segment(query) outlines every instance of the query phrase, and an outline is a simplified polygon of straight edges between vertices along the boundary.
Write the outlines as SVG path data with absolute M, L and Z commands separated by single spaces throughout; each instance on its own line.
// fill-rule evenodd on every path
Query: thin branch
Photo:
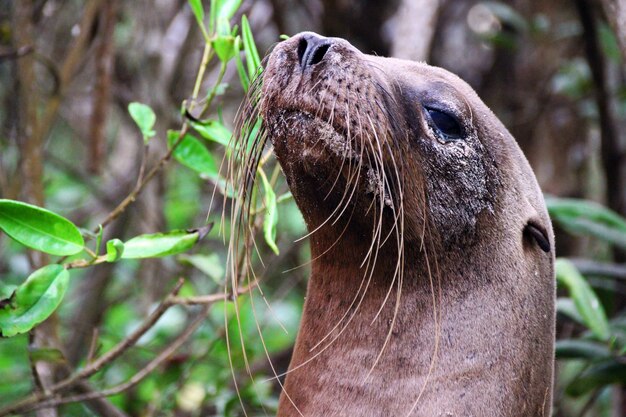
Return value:
M 28 336 L 29 342 L 29 362 L 34 385 L 38 391 L 44 391 L 44 387 L 36 367 L 36 363 L 32 356 L 33 349 L 35 344 L 35 336 L 33 332 L 29 332 Z
M 138 372 L 127 381 L 123 383 L 105 390 L 69 396 L 58 399 L 53 399 L 47 400 L 26 409 L 30 411 L 53 406 L 90 400 L 115 395 L 125 391 L 136 385 L 173 354 L 177 350 L 181 347 L 202 323 L 206 318 L 210 310 L 210 304 L 206 304 L 196 317 L 165 349 Z
M 98 328 L 94 328 L 86 360 L 86 363 L 92 363 L 96 353 L 99 335 L 99 330 Z
M 222 293 L 199 297 L 178 297 L 177 294 L 184 281 L 181 279 L 170 296 L 166 297 L 157 310 L 137 331 L 82 371 L 52 387 L 48 391 L 46 396 L 27 403 L 23 402 L 7 409 L 0 410 L 0 416 L 12 413 L 29 411 L 71 403 L 86 401 L 116 395 L 133 387 L 140 382 L 166 360 L 183 345 L 208 316 L 212 304 L 218 301 L 225 301 L 233 298 L 232 294 Z M 55 398 L 55 393 L 63 389 L 82 382 L 77 380 L 86 378 L 100 369 L 102 365 L 113 360 L 134 343 L 155 323 L 163 312 L 168 308 L 176 304 L 189 305 L 203 305 L 202 309 L 191 323 L 158 355 L 127 381 L 113 387 L 99 391 L 93 391 L 82 394 L 72 395 L 60 398 Z M 248 293 L 259 284 L 255 281 L 249 285 L 238 289 L 237 295 Z M 94 366 L 99 361 L 100 365 Z
M 171 158 L 174 151 L 181 142 L 188 130 L 188 125 L 186 121 L 182 127 L 176 141 L 162 157 L 144 177 L 140 177 L 136 186 L 126 198 L 114 209 L 106 217 L 100 224 L 97 229 L 94 229 L 94 233 L 98 232 L 100 226 L 104 228 L 121 215 L 126 209 L 130 205 L 134 202 L 147 184 L 165 165 Z
M 169 303 L 164 300 L 150 316 L 131 334 L 102 356 L 95 360 L 73 375 L 47 388 L 46 392 L 36 392 L 17 402 L 0 409 L 0 416 L 3 416 L 20 412 L 44 401 L 47 401 L 54 397 L 59 391 L 73 387 L 82 380 L 88 378 L 100 370 L 105 366 L 120 356 L 137 342 L 161 317 L 173 304 Z M 170 294 L 170 296 L 176 296 L 180 290 L 184 281 L 181 277 Z
M 25 45 L 18 48 L 13 49 L 5 48 L 0 48 L 0 61 L 16 59 L 27 55 L 34 52 L 34 48 L 30 45 Z
M 45 107 L 41 118 L 34 135 L 41 139 L 48 133 L 57 114 L 63 95 L 68 84 L 73 77 L 76 69 L 87 47 L 91 37 L 91 29 L 98 14 L 102 0 L 90 0 L 84 8 L 82 19 L 79 25 L 80 31 L 66 57 L 59 72 L 59 87 L 57 93 L 48 100 Z
M 121 410 L 114 405 L 105 398 L 94 398 L 86 401 L 86 405 L 93 411 L 102 417 L 130 417 L 126 413 Z M 73 390 L 81 393 L 92 393 L 95 391 L 87 381 L 80 381 Z
M 96 78 L 94 88 L 94 103 L 91 121 L 90 148 L 90 158 L 88 158 L 88 168 L 90 172 L 97 174 L 101 172 L 106 143 L 105 130 L 110 98 L 111 80 L 114 62 L 113 45 L 114 47 L 113 36 L 116 22 L 117 0 L 111 0 L 104 3 L 100 12 L 103 29 L 101 33 L 97 52 L 95 56 L 96 66 Z
M 184 297 L 172 296 L 167 298 L 166 302 L 177 305 L 184 305 L 188 306 L 199 305 L 209 305 L 215 303 L 213 302 L 228 300 L 233 298 L 233 294 L 223 293 L 218 293 L 209 295 Z M 239 287 L 237 291 L 237 296 L 249 293 L 250 291 L 258 286 L 258 281 L 254 281 L 249 285 Z

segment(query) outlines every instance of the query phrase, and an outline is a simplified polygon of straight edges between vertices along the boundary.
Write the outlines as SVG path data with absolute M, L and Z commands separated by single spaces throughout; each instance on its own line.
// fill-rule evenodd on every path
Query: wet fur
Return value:
M 322 62 L 301 71 L 296 52 L 301 35 L 279 44 L 268 58 L 262 80 L 253 87 L 238 122 L 243 135 L 230 172 L 237 184 L 243 184 L 232 210 L 238 228 L 233 235 L 246 237 L 246 217 L 257 166 L 267 141 L 271 142 L 310 233 L 312 269 L 301 325 L 279 407 L 278 416 L 548 416 L 550 411 L 553 364 L 554 316 L 553 254 L 544 252 L 522 233 L 529 220 L 547 230 L 551 247 L 554 241 L 542 196 L 529 165 L 508 131 L 463 81 L 448 72 L 424 64 L 364 55 L 343 40 L 334 39 Z M 467 133 L 465 141 L 443 142 L 430 126 L 423 107 L 436 105 L 457 116 Z M 245 134 L 260 114 L 264 121 L 258 137 L 251 139 Z M 233 269 L 230 274 L 240 278 L 241 271 Z

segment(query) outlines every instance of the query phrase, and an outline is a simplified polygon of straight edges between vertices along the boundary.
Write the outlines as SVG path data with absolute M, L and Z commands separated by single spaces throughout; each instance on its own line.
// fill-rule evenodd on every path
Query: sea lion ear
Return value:
M 529 220 L 524 229 L 524 235 L 535 241 L 540 248 L 545 252 L 550 252 L 551 248 L 550 242 L 546 230 L 540 224 L 532 220 Z

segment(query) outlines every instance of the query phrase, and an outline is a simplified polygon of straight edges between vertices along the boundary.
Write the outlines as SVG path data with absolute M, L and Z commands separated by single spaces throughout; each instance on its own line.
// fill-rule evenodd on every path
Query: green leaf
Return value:
M 234 15 L 240 6 L 242 1 L 243 0 L 217 0 L 216 5 L 216 18 L 218 19 L 222 18 L 223 19 L 230 20 Z
M 555 265 L 557 282 L 567 288 L 572 299 L 585 324 L 591 331 L 596 338 L 605 341 L 609 339 L 610 335 L 609 327 L 606 315 L 602 305 L 591 287 L 571 262 L 563 258 L 558 258 Z
M 223 82 L 214 87 L 214 92 L 215 96 L 221 96 L 225 94 L 230 84 Z
M 147 234 L 135 237 L 124 243 L 124 251 L 122 255 L 122 259 L 135 259 L 167 256 L 177 254 L 188 250 L 196 244 L 201 238 L 205 236 L 212 227 L 212 224 L 199 229 L 185 230 L 177 230 L 165 233 Z
M 201 137 L 207 140 L 215 142 L 220 144 L 224 146 L 228 146 L 233 133 L 217 120 L 207 120 L 202 122 L 190 121 L 191 126 L 196 130 Z
M 249 88 L 250 80 L 242 61 L 240 51 L 241 53 L 243 45 L 242 43 L 242 39 L 239 35 L 235 39 L 234 47 L 235 51 L 235 59 L 237 71 L 240 79 L 241 84 L 245 92 L 247 92 Z
M 8 337 L 27 332 L 50 316 L 56 309 L 60 303 L 67 289 L 69 281 L 69 272 L 60 265 L 48 265 L 32 273 L 23 284 L 18 287 L 9 305 L 0 310 L 0 332 L 3 336 Z
M 99 253 L 103 237 L 103 228 L 101 224 L 98 225 L 99 230 L 97 235 L 96 237 L 95 252 L 96 254 Z
M 53 255 L 64 256 L 76 254 L 84 249 L 84 240 L 79 230 L 73 223 L 57 214 L 42 208 L 17 201 L 0 199 L 0 229 L 15 240 L 30 248 Z
M 144 104 L 136 102 L 131 102 L 128 106 L 129 113 L 139 128 L 144 138 L 144 143 L 148 143 L 149 139 L 155 135 L 153 128 L 156 122 L 156 115 L 150 107 Z
M 279 250 L 276 243 L 278 216 L 276 197 L 275 193 L 270 184 L 264 172 L 260 168 L 259 173 L 262 180 L 264 192 L 264 200 L 266 211 L 263 226 L 264 237 L 266 242 L 275 254 L 279 254 Z
M 179 162 L 199 173 L 207 175 L 210 178 L 219 178 L 218 166 L 212 155 L 206 147 L 201 142 L 191 135 L 186 134 L 182 141 L 177 146 L 173 153 L 174 158 Z M 171 147 L 178 138 L 178 132 L 174 131 L 168 131 L 168 142 Z
M 599 38 L 603 51 L 611 60 L 617 64 L 621 63 L 622 58 L 619 45 L 617 38 L 612 30 L 608 24 L 601 22 L 598 29 Z
M 606 346 L 591 341 L 576 339 L 569 339 L 565 340 L 557 340 L 555 350 L 557 359 L 601 359 L 610 357 L 611 354 L 609 350 Z
M 245 15 L 242 18 L 242 34 L 247 67 L 250 80 L 254 79 L 258 72 L 261 67 L 261 62 L 256 46 L 250 26 L 248 20 Z
M 570 395 L 575 397 L 583 395 L 598 388 L 617 383 L 626 383 L 626 364 L 614 359 L 608 361 L 592 366 L 586 370 L 579 376 L 566 388 L 566 392 Z
M 218 284 L 223 283 L 224 271 L 223 263 L 216 253 L 208 255 L 181 255 L 180 260 L 190 264 L 214 280 Z
M 212 35 L 214 32 L 217 13 L 217 6 L 218 0 L 211 0 L 210 2 L 210 6 L 209 27 L 209 31 Z
M 34 361 L 44 361 L 44 362 L 60 364 L 65 362 L 65 358 L 63 354 L 59 349 L 51 348 L 36 348 L 32 349 L 29 349 L 30 358 Z
M 188 2 L 196 19 L 199 24 L 199 25 L 203 26 L 204 14 L 204 9 L 201 0 L 188 0 Z
M 556 309 L 558 313 L 565 315 L 574 321 L 582 325 L 586 325 L 585 324 L 584 320 L 580 314 L 574 302 L 571 298 L 565 297 L 558 297 L 556 301 Z
M 117 239 L 112 239 L 107 241 L 106 248 L 106 258 L 107 262 L 115 262 L 119 260 L 122 256 L 124 252 L 124 244 L 121 240 Z
M 218 57 L 222 62 L 226 63 L 232 59 L 236 53 L 235 44 L 235 38 L 229 34 L 227 35 L 220 35 L 215 38 L 212 42 L 213 47 Z
M 626 249 L 626 219 L 609 209 L 591 201 L 572 199 L 567 199 L 547 197 L 546 202 L 549 212 L 552 218 L 565 229 L 572 234 L 592 236 L 620 247 Z
M 15 285 L 7 285 L 0 283 L 0 309 L 4 307 L 5 305 L 9 303 L 10 300 L 13 296 L 15 291 L 18 287 Z

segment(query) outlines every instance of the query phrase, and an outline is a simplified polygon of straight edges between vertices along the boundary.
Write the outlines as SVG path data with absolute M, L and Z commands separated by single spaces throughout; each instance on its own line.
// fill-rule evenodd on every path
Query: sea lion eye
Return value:
M 426 110 L 430 119 L 430 125 L 439 135 L 443 139 L 447 141 L 456 140 L 462 138 L 463 134 L 463 131 L 458 121 L 451 115 L 443 111 L 426 107 Z

